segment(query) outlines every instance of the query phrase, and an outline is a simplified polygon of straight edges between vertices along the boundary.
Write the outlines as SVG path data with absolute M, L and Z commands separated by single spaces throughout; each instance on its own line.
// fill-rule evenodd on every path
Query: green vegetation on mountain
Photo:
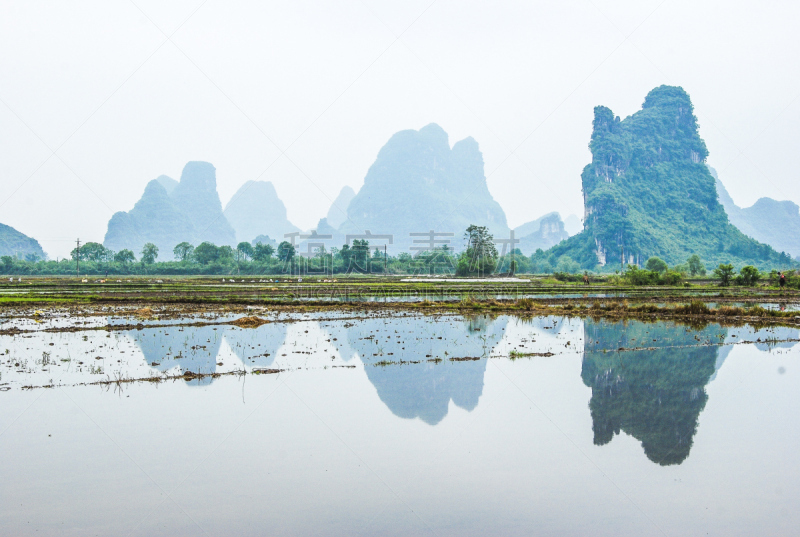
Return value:
M 37 240 L 27 236 L 13 228 L 4 224 L 0 224 L 0 256 L 9 256 L 32 261 L 39 259 L 46 259 L 46 255 Z
M 691 255 L 697 254 L 712 267 L 720 263 L 768 267 L 792 265 L 791 258 L 745 235 L 730 223 L 724 209 L 718 200 L 714 180 L 705 163 L 708 151 L 698 132 L 698 125 L 689 96 L 681 87 L 659 86 L 647 95 L 641 110 L 621 121 L 606 106 L 595 107 L 591 143 L 592 161 L 582 172 L 585 213 L 584 231 L 551 249 L 549 253 L 557 258 L 567 255 L 585 268 L 618 268 L 625 263 L 641 265 L 652 256 L 657 256 L 671 265 L 686 262 Z

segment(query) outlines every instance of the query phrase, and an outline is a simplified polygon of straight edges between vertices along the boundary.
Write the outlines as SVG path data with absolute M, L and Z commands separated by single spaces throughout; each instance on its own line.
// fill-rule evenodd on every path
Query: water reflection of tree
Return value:
M 585 325 L 585 340 L 582 379 L 592 390 L 590 409 L 593 421 L 594 441 L 595 445 L 606 445 L 621 430 L 640 441 L 648 458 L 661 465 L 680 464 L 688 457 L 696 430 L 698 418 L 707 400 L 705 386 L 714 372 L 719 348 L 715 343 L 721 343 L 727 331 L 715 325 L 695 329 L 671 323 L 648 324 L 637 321 L 611 323 L 587 319 Z M 619 350 L 645 347 L 656 348 L 643 350 Z

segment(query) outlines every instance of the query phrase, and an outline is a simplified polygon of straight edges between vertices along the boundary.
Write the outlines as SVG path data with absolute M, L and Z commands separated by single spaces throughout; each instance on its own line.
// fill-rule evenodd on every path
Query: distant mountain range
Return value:
M 587 268 L 623 262 L 641 264 L 655 254 L 673 265 L 698 252 L 709 266 L 721 262 L 776 266 L 787 261 L 776 250 L 800 257 L 800 211 L 795 203 L 764 198 L 748 209 L 736 207 L 724 187 L 704 163 L 708 152 L 698 132 L 690 98 L 682 88 L 663 86 L 649 92 L 641 111 L 621 121 L 607 107 L 596 107 L 590 148 L 594 159 L 582 172 L 586 223 L 573 214 L 564 219 L 554 211 L 514 228 L 518 248 L 527 256 L 541 248 L 556 257 L 568 255 Z M 346 186 L 340 192 L 314 231 L 333 238 L 324 241 L 327 248 L 341 246 L 349 236 L 367 238 L 373 247 L 390 243 L 379 236 L 392 236 L 389 252 L 395 254 L 426 246 L 427 232 L 454 234 L 435 238 L 460 251 L 465 229 L 472 224 L 486 226 L 498 238 L 508 238 L 510 230 L 503 210 L 488 190 L 482 154 L 476 141 L 471 136 L 450 146 L 447 133 L 434 123 L 417 130 L 405 130 L 394 134 L 380 150 L 358 193 Z M 129 249 L 138 254 L 147 241 L 159 246 L 159 260 L 171 260 L 174 246 L 185 241 L 197 245 L 204 241 L 235 247 L 238 242 L 281 242 L 286 234 L 301 231 L 288 220 L 286 208 L 271 182 L 246 181 L 223 209 L 218 195 L 214 165 L 198 161 L 186 163 L 179 182 L 163 175 L 149 182 L 131 210 L 112 215 L 103 244 L 114 251 Z M 0 253 L 45 256 L 38 242 L 4 225 L 0 229 Z M 304 252 L 303 238 L 297 238 L 298 249 Z
M 525 254 L 530 255 L 538 249 L 546 250 L 566 239 L 571 235 L 565 230 L 565 225 L 558 212 L 551 212 L 537 219 L 522 225 L 514 229 L 515 237 L 521 239 L 517 247 Z
M 159 249 L 159 260 L 173 259 L 172 249 L 179 243 L 185 241 L 196 245 L 206 240 L 217 244 L 235 244 L 235 233 L 222 212 L 222 208 L 216 188 L 216 175 L 214 166 L 209 163 L 197 161 L 186 163 L 179 183 L 164 175 L 149 182 L 141 198 L 129 212 L 117 212 L 111 217 L 103 245 L 115 251 L 130 249 L 138 255 L 145 243 L 154 243 Z
M 724 207 L 730 221 L 746 235 L 771 246 L 776 250 L 784 252 L 796 258 L 800 258 L 800 206 L 790 201 L 778 201 L 765 197 L 759 199 L 753 206 L 746 208 L 741 208 L 735 204 L 714 168 L 708 167 L 716 182 L 716 187 L 720 202 Z
M 46 259 L 47 257 L 38 241 L 26 235 L 7 225 L 0 224 L 0 256 L 10 256 L 25 259 Z
M 241 187 L 227 204 L 223 213 L 235 230 L 237 242 L 249 242 L 261 235 L 266 235 L 273 239 L 283 240 L 284 234 L 301 230 L 288 221 L 286 207 L 278 196 L 276 191 L 271 182 L 257 181 L 248 181 Z
M 788 256 L 782 256 L 771 247 L 746 236 L 729 222 L 725 210 L 718 200 L 714 180 L 705 164 L 708 151 L 698 131 L 698 125 L 689 96 L 681 87 L 659 86 L 647 95 L 640 111 L 622 120 L 605 106 L 595 107 L 591 143 L 592 161 L 582 172 L 585 212 L 585 230 L 551 249 L 552 257 L 568 256 L 585 268 L 634 264 L 641 266 L 652 256 L 659 256 L 671 265 L 685 262 L 693 254 L 698 254 L 708 266 L 729 262 L 738 266 L 753 264 L 762 267 L 786 266 L 792 263 Z
M 487 186 L 482 155 L 477 142 L 471 136 L 450 146 L 447 133 L 438 125 L 430 124 L 419 130 L 406 130 L 395 133 L 379 152 L 376 160 L 368 170 L 363 186 L 347 206 L 347 218 L 338 229 L 339 234 L 364 234 L 367 230 L 374 234 L 389 234 L 393 236 L 391 251 L 408 251 L 415 241 L 425 237 L 410 237 L 411 233 L 443 232 L 455 234 L 450 239 L 450 246 L 460 248 L 464 231 L 471 224 L 488 227 L 496 237 L 507 237 L 509 232 L 505 214 L 500 206 L 492 197 Z
M 325 224 L 330 226 L 331 228 L 338 229 L 347 219 L 347 210 L 351 201 L 356 195 L 355 191 L 350 186 L 346 186 L 341 189 L 339 194 L 332 204 L 325 218 Z

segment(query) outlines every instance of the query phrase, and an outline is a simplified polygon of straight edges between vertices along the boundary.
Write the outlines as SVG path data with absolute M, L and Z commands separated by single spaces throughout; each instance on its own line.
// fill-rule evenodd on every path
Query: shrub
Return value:
M 670 271 L 668 270 L 659 278 L 660 284 L 674 286 L 680 285 L 683 280 L 683 274 L 675 271 Z
M 738 285 L 750 286 L 754 286 L 758 282 L 762 275 L 757 268 L 749 265 L 742 268 L 739 274 L 735 280 Z
M 564 282 L 583 282 L 583 275 L 569 273 L 567 272 L 554 272 L 553 276 L 556 280 Z
M 668 266 L 666 262 L 661 259 L 657 257 L 652 257 L 647 260 L 645 267 L 648 271 L 660 273 L 666 272 L 668 270 Z
M 720 264 L 718 268 L 714 269 L 714 274 L 716 278 L 720 281 L 720 286 L 729 286 L 735 274 L 734 266 L 730 264 Z
M 683 275 L 678 272 L 667 270 L 662 273 L 654 271 L 640 269 L 635 265 L 629 265 L 622 277 L 632 285 L 667 285 L 674 286 L 679 285 L 683 280 Z
M 675 313 L 681 314 L 698 315 L 706 315 L 711 313 L 711 311 L 705 303 L 701 301 L 694 301 L 687 305 L 680 305 L 675 307 Z
M 558 259 L 557 268 L 556 270 L 561 273 L 566 273 L 573 274 L 577 273 L 580 269 L 580 265 L 576 262 L 572 260 L 573 259 L 565 254 Z

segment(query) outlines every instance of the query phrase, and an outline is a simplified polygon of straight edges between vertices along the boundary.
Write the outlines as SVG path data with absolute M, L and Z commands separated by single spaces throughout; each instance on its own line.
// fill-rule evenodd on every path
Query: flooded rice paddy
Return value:
M 789 535 L 799 524 L 800 366 L 797 328 L 705 325 L 549 316 L 531 317 L 383 312 L 270 313 L 260 309 L 257 323 L 229 324 L 243 315 L 207 313 L 168 317 L 149 310 L 117 316 L 109 310 L 82 317 L 48 310 L 33 316 L 0 318 L 0 466 L 3 479 L 0 533 L 7 535 L 747 535 Z

